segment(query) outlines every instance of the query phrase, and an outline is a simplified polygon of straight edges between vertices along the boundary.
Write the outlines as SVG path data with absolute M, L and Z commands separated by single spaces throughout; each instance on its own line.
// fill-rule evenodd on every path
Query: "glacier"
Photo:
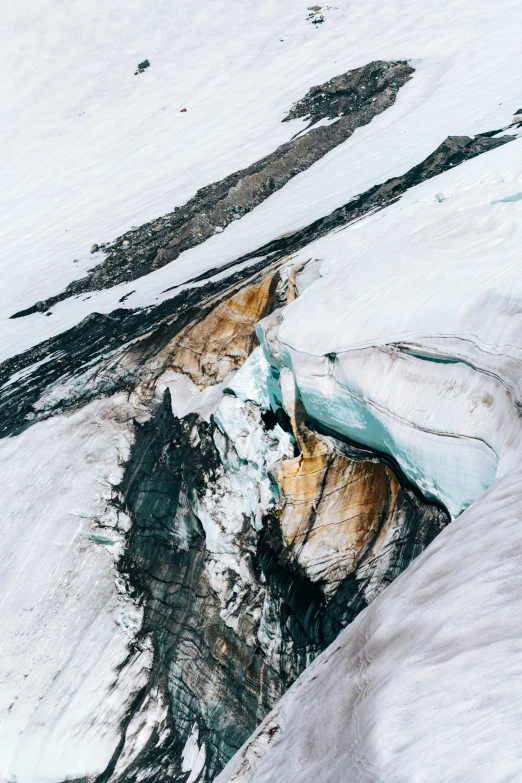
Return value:
M 43 0 L 30 8 L 9 4 L 1 34 L 6 71 L 0 135 L 3 279 L 0 294 L 0 460 L 3 478 L 0 536 L 0 777 L 1 783 L 269 783 L 273 781 L 505 783 L 521 778 L 518 608 L 522 285 L 518 261 L 521 245 L 520 5 L 515 0 L 377 4 L 375 0 L 309 8 L 297 1 L 230 4 L 130 0 L 122 10 L 101 2 Z M 278 171 L 280 150 L 293 150 L 287 170 Z
M 122 398 L 94 402 L 70 418 L 56 418 L 40 424 L 15 439 L 3 440 L 0 447 L 2 474 L 9 491 L 3 499 L 1 534 L 2 618 L 0 649 L 1 714 L 0 719 L 0 776 L 4 779 L 34 780 L 80 778 L 90 773 L 94 757 L 103 768 L 108 764 L 120 737 L 120 725 L 129 704 L 146 684 L 152 661 L 152 642 L 145 636 L 130 653 L 129 644 L 142 624 L 142 611 L 128 596 L 121 578 L 115 578 L 113 549 L 92 543 L 91 526 L 112 538 L 125 527 L 126 519 L 113 518 L 108 500 L 111 493 L 96 480 L 99 470 L 108 484 L 117 484 L 122 474 L 119 460 L 127 458 L 132 440 L 126 401 Z M 89 513 L 72 515 L 80 503 Z
M 283 312 L 276 339 L 279 362 L 292 369 L 308 415 L 348 437 L 393 455 L 411 480 L 428 496 L 439 499 L 456 517 L 496 479 L 516 464 L 519 423 L 517 411 L 520 392 L 517 369 L 520 358 L 520 277 L 516 258 L 520 241 L 514 214 L 490 202 L 492 192 L 510 192 L 522 173 L 512 169 L 509 182 L 499 172 L 511 165 L 520 143 L 516 141 L 513 147 L 491 152 L 487 158 L 468 162 L 463 172 L 447 172 L 437 178 L 451 195 L 443 204 L 434 198 L 431 183 L 420 185 L 382 216 L 316 242 L 306 251 L 322 258 L 320 278 Z

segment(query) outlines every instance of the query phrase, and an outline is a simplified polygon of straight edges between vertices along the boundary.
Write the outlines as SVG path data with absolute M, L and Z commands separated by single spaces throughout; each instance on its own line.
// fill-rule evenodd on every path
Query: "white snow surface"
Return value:
M 113 556 L 108 548 L 94 543 L 81 535 L 100 520 L 110 525 L 108 509 L 109 486 L 121 480 L 121 461 L 127 458 L 133 434 L 121 395 L 107 401 L 95 402 L 70 417 L 58 417 L 36 425 L 17 437 L 0 441 L 0 468 L 3 479 L 2 516 L 0 531 L 0 781 L 27 783 L 62 781 L 103 773 L 120 739 L 120 723 L 134 695 L 146 684 L 152 655 L 148 648 L 130 655 L 129 643 L 141 625 L 141 614 L 116 586 Z
M 199 730 L 197 724 L 194 724 L 192 731 L 187 740 L 182 752 L 182 768 L 184 772 L 190 771 L 190 775 L 188 776 L 187 783 L 195 783 L 198 779 L 205 765 L 206 754 L 205 743 L 200 748 L 198 743 L 199 737 Z
M 5 63 L 0 144 L 3 279 L 0 301 L 3 335 L 0 358 L 5 358 L 77 323 L 91 312 L 110 312 L 124 293 L 135 290 L 122 306 L 148 305 L 169 295 L 161 292 L 331 211 L 374 183 L 403 172 L 424 158 L 449 134 L 472 134 L 508 124 L 522 99 L 517 69 L 522 9 L 517 0 L 468 0 L 421 3 L 410 0 L 356 3 L 343 0 L 325 11 L 325 22 L 314 27 L 307 18 L 307 5 L 299 0 L 232 3 L 220 0 L 205 3 L 129 0 L 124 9 L 99 0 L 65 3 L 55 0 L 19 4 L 9 0 L 4 14 L 2 42 Z M 249 214 L 203 244 L 182 254 L 176 261 L 142 279 L 55 305 L 51 318 L 38 313 L 25 319 L 7 320 L 12 313 L 62 290 L 67 283 L 82 276 L 101 256 L 89 256 L 90 247 L 184 203 L 199 188 L 253 162 L 293 136 L 304 122 L 280 123 L 286 112 L 311 86 L 375 59 L 411 59 L 416 69 L 413 79 L 400 90 L 396 104 Z M 147 57 L 152 66 L 136 77 L 136 65 Z

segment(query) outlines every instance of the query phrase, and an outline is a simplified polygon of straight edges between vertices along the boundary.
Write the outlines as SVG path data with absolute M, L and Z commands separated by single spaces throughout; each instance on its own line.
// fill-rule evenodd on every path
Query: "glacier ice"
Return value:
M 463 172 L 449 171 L 438 178 L 454 192 L 450 207 L 422 197 L 434 188 L 428 181 L 405 196 L 403 205 L 390 207 L 381 219 L 368 218 L 350 230 L 328 236 L 314 243 L 314 252 L 323 258 L 320 277 L 294 302 L 260 322 L 258 331 L 266 355 L 274 366 L 290 368 L 309 416 L 348 438 L 393 456 L 409 479 L 427 496 L 439 500 L 455 517 L 516 462 L 521 428 L 517 411 L 521 389 L 519 377 L 522 285 L 517 259 L 520 236 L 510 214 L 493 213 L 483 195 L 491 191 L 490 166 L 512 165 L 521 142 L 515 142 L 512 150 L 497 150 L 485 159 L 467 162 Z
M 417 187 L 392 206 L 310 244 L 292 259 L 284 274 L 299 296 L 260 327 L 262 343 L 235 376 L 202 391 L 186 377 L 169 369 L 155 387 L 152 372 L 140 378 L 140 389 L 84 405 L 89 394 L 106 394 L 98 368 L 85 366 L 20 413 L 24 431 L 0 443 L 3 482 L 0 560 L 0 779 L 25 783 L 52 783 L 102 776 L 118 747 L 117 777 L 167 728 L 169 708 L 162 694 L 146 690 L 156 659 L 150 638 L 142 634 L 144 611 L 113 566 L 134 530 L 130 514 L 108 507 L 132 448 L 135 422 L 149 417 L 151 397 L 170 389 L 173 413 L 216 422 L 215 443 L 222 469 L 211 492 L 193 500 L 207 536 L 209 579 L 222 600 L 225 627 L 237 626 L 243 599 L 255 580 L 239 534 L 257 529 L 279 500 L 272 473 L 279 460 L 293 458 L 295 441 L 281 425 L 263 427 L 264 413 L 305 407 L 311 424 L 390 456 L 419 491 L 447 508 L 456 519 L 407 573 L 384 593 L 302 678 L 246 748 L 236 780 L 340 780 L 462 783 L 502 783 L 520 778 L 519 543 L 520 425 L 522 342 L 520 139 Z M 17 354 L 59 334 L 87 319 L 95 326 L 165 301 L 203 272 L 227 276 L 226 264 L 328 214 L 377 183 L 411 169 L 451 134 L 473 134 L 508 124 L 520 99 L 520 6 L 512 0 L 422 4 L 413 0 L 339 4 L 315 30 L 298 0 L 204 4 L 129 1 L 120 15 L 100 0 L 68 7 L 55 0 L 43 0 L 29 12 L 17 3 L 7 9 L 2 137 L 2 216 L 1 359 L 12 360 L 11 388 L 62 363 L 61 351 L 19 371 Z M 267 154 L 305 126 L 280 123 L 283 113 L 306 89 L 374 58 L 412 58 L 416 73 L 392 107 L 253 211 L 169 265 L 139 280 L 130 298 L 128 284 L 64 303 L 16 322 L 8 315 L 58 291 L 98 263 L 89 248 L 183 203 L 197 191 Z M 185 774 L 196 782 L 211 751 L 204 734 L 190 721 L 183 755 Z M 247 638 L 277 659 L 280 628 L 267 609 L 258 633 Z M 137 352 L 129 343 L 118 388 L 132 387 Z M 183 556 L 194 543 L 190 519 L 175 532 Z M 134 79 L 133 68 L 147 56 L 153 64 L 146 77 Z M 106 377 L 119 373 L 104 344 Z M 323 565 L 310 557 L 303 565 L 315 578 Z M 374 597 L 381 588 L 379 571 L 367 591 Z M 35 412 L 55 418 L 34 424 Z

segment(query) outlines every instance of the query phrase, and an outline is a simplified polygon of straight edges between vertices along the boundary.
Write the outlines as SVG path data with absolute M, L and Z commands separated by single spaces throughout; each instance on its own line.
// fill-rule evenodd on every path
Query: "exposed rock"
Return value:
M 175 359 L 177 337 L 183 330 L 192 329 L 209 315 L 216 306 L 235 295 L 243 286 L 263 280 L 270 268 L 264 260 L 251 268 L 199 287 L 189 289 L 156 307 L 132 310 L 119 309 L 109 314 L 92 314 L 79 325 L 0 365 L 0 409 L 2 413 L 0 437 L 20 431 L 41 419 L 84 404 L 97 396 L 110 394 L 111 390 L 124 389 L 131 391 L 140 383 L 153 383 Z M 198 332 L 203 339 L 206 329 Z
M 386 63 L 375 61 L 363 67 L 335 77 L 322 85 L 312 87 L 303 99 L 293 105 L 284 122 L 299 118 L 309 119 L 312 125 L 322 119 L 334 119 L 338 117 L 345 117 L 359 112 L 370 103 L 370 105 L 395 97 L 400 87 L 411 78 L 414 69 L 405 61 Z M 316 17 L 313 22 L 324 21 L 323 17 Z
M 70 296 L 89 291 L 104 289 L 145 275 L 176 259 L 182 252 L 205 241 L 214 234 L 216 224 L 224 227 L 253 209 L 297 174 L 305 170 L 331 150 L 348 139 L 356 129 L 369 123 L 371 119 L 394 104 L 398 89 L 410 79 L 414 69 L 406 63 L 377 61 L 352 71 L 311 90 L 302 102 L 304 107 L 313 106 L 313 122 L 324 116 L 336 117 L 335 122 L 300 134 L 250 166 L 202 189 L 183 206 L 170 213 L 118 238 L 104 250 L 110 254 L 84 278 L 70 283 L 64 292 L 47 300 L 47 307 Z M 303 116 L 295 107 L 285 120 Z M 36 310 L 32 307 L 15 315 L 28 315 Z
M 148 59 L 146 59 L 138 64 L 137 69 L 134 75 L 137 75 L 143 73 L 149 66 L 150 68 L 150 63 Z
M 94 243 L 91 248 L 90 252 L 93 254 L 99 251 L 99 249 L 100 249 L 98 244 Z
M 282 462 L 279 477 L 281 496 L 284 500 L 280 520 L 281 532 L 284 543 L 312 581 L 325 584 L 330 594 L 341 581 L 357 571 L 360 561 L 377 557 L 393 542 L 393 528 L 403 528 L 399 521 L 401 516 L 415 516 L 414 508 L 404 509 L 409 504 L 397 478 L 389 467 L 380 462 L 356 461 L 335 451 L 325 440 L 302 425 L 300 442 L 304 446 L 298 457 Z M 423 547 L 423 541 L 419 540 L 419 552 Z
M 276 301 L 276 293 L 278 278 L 277 273 L 268 276 L 260 282 L 246 287 L 213 309 L 207 317 L 194 325 L 190 325 L 179 334 L 175 344 L 175 352 L 168 363 L 171 368 L 179 370 L 189 375 L 195 383 L 202 385 L 217 384 L 224 380 L 229 373 L 239 368 L 252 351 L 257 341 L 255 330 L 257 322 L 272 310 Z

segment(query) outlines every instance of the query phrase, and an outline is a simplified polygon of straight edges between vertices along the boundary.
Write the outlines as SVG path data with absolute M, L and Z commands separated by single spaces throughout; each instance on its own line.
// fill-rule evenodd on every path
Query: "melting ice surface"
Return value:
M 512 196 L 514 183 L 522 181 L 522 170 L 519 161 L 522 141 L 517 141 L 438 177 L 436 185 L 429 181 L 409 192 L 400 203 L 342 232 L 320 239 L 296 257 L 295 264 L 312 252 L 323 260 L 320 278 L 305 290 L 301 297 L 284 310 L 277 336 L 278 361 L 291 368 L 308 415 L 347 437 L 393 456 L 409 479 L 427 496 L 439 500 L 456 517 L 488 488 L 495 479 L 517 463 L 520 425 L 517 407 L 521 400 L 522 322 L 522 275 L 519 259 L 522 239 L 520 202 Z M 442 202 L 432 197 L 436 186 L 453 195 Z M 491 207 L 491 193 L 498 194 L 496 206 Z M 268 358 L 274 349 L 265 345 Z
M 490 202 L 492 205 L 502 203 L 516 202 L 517 201 L 522 200 L 522 192 L 518 192 L 512 195 L 506 196 L 503 198 L 495 199 Z

